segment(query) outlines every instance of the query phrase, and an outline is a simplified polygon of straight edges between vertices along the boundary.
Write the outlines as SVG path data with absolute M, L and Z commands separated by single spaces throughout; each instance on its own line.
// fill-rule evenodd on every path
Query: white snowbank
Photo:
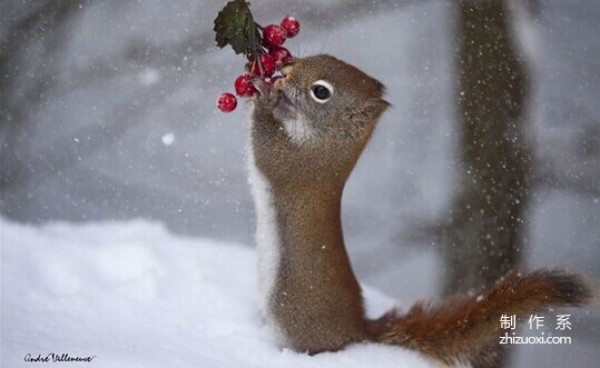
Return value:
M 56 223 L 40 227 L 27 226 L 0 219 L 2 259 L 2 367 L 32 367 L 24 358 L 28 354 L 44 357 L 51 353 L 82 357 L 95 356 L 91 363 L 67 363 L 71 366 L 104 367 L 316 367 L 431 367 L 418 354 L 398 348 L 369 344 L 353 345 L 343 352 L 321 354 L 313 357 L 278 348 L 260 317 L 255 290 L 255 254 L 248 247 L 209 240 L 177 237 L 167 232 L 162 225 L 144 221 L 93 223 L 82 225 Z M 392 305 L 392 300 L 367 288 L 366 293 L 369 311 L 375 315 Z

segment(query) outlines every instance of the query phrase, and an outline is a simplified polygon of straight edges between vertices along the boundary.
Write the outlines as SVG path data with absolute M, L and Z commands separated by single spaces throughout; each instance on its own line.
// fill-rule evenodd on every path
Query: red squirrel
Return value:
M 418 303 L 405 313 L 393 309 L 378 319 L 373 320 L 366 318 L 361 289 L 352 269 L 344 242 L 340 213 L 342 192 L 347 179 L 370 138 L 379 119 L 390 104 L 383 99 L 384 85 L 357 68 L 326 54 L 297 59 L 282 69 L 283 77 L 268 88 L 260 81 L 254 82 L 260 93 L 251 101 L 250 180 L 255 200 L 257 219 L 256 236 L 263 307 L 267 322 L 274 329 L 282 346 L 301 352 L 315 353 L 338 350 L 353 342 L 379 342 L 413 349 L 444 364 L 451 365 L 457 363 L 481 367 L 492 366 L 501 331 L 500 318 L 502 314 L 523 316 L 542 311 L 551 306 L 579 306 L 592 300 L 592 290 L 580 276 L 559 270 L 540 270 L 523 274 L 512 272 L 501 279 L 488 291 L 478 297 L 463 297 L 432 304 Z

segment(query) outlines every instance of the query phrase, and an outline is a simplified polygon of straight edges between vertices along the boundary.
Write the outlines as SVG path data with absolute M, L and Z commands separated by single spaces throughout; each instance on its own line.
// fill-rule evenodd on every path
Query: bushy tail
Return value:
M 417 350 L 446 364 L 467 363 L 480 367 L 492 366 L 502 331 L 500 320 L 502 315 L 522 317 L 528 317 L 532 313 L 543 312 L 548 306 L 578 306 L 590 302 L 592 298 L 592 290 L 580 276 L 557 270 L 540 270 L 527 274 L 511 272 L 497 282 L 487 294 L 477 296 L 448 300 L 435 305 L 420 303 L 416 304 L 405 315 L 399 315 L 394 309 L 371 324 L 373 336 L 379 342 L 398 345 Z

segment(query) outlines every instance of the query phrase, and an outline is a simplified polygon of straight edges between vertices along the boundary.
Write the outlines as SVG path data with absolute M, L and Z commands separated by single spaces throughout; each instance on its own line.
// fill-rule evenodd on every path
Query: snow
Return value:
M 174 143 L 175 139 L 175 137 L 173 133 L 165 133 L 161 138 L 162 143 L 166 146 L 169 146 Z
M 247 246 L 199 238 L 189 238 L 173 235 L 160 224 L 142 220 L 123 222 L 101 222 L 83 224 L 51 223 L 40 227 L 23 225 L 0 218 L 2 257 L 2 367 L 32 366 L 23 359 L 28 354 L 35 358 L 40 354 L 44 357 L 51 353 L 83 357 L 94 356 L 92 363 L 68 363 L 75 366 L 118 367 L 364 367 L 432 367 L 430 363 L 416 353 L 399 348 L 372 344 L 356 344 L 343 351 L 310 356 L 279 348 L 260 316 L 257 306 L 255 252 Z M 391 299 L 369 288 L 365 288 L 370 313 L 379 314 L 392 305 Z
M 150 68 L 146 68 L 140 73 L 139 78 L 142 85 L 147 86 L 151 86 L 159 82 L 160 78 L 160 73 L 156 69 Z
M 183 365 L 228 366 L 199 353 L 216 347 L 194 329 L 157 325 L 164 314 L 183 304 L 195 313 L 174 313 L 180 326 L 199 321 L 198 281 L 171 292 L 162 283 L 178 275 L 187 280 L 198 272 L 202 259 L 223 272 L 238 271 L 236 261 L 218 263 L 217 249 L 234 248 L 238 258 L 254 257 L 253 252 L 236 249 L 250 245 L 254 228 L 252 199 L 248 189 L 246 164 L 247 122 L 242 107 L 227 116 L 214 110 L 216 95 L 230 89 L 244 62 L 215 47 L 211 23 L 222 2 L 146 0 L 86 2 L 65 27 L 64 35 L 51 42 L 38 32 L 16 53 L 14 81 L 5 95 L 27 109 L 20 134 L 7 143 L 4 124 L 0 124 L 0 146 L 12 146 L 23 178 L 0 190 L 1 215 L 20 221 L 42 223 L 59 219 L 86 223 L 80 226 L 54 223 L 36 228 L 3 221 L 2 356 L 8 367 L 22 365 L 22 356 L 29 351 L 67 350 L 70 354 L 99 354 L 98 366 L 172 366 Z M 385 83 L 392 108 L 386 113 L 345 189 L 343 209 L 345 237 L 358 279 L 407 301 L 436 295 L 442 274 L 437 245 L 419 235 L 424 225 L 445 219 L 453 192 L 456 140 L 453 99 L 453 5 L 443 1 L 383 1 L 356 12 L 352 9 L 358 2 L 314 0 L 297 2 L 266 0 L 251 4 L 263 22 L 277 22 L 285 13 L 297 14 L 303 27 L 299 36 L 286 44 L 296 56 L 327 52 L 355 64 Z M 535 146 L 540 171 L 549 177 L 531 193 L 528 263 L 531 267 L 565 267 L 599 279 L 600 235 L 599 177 L 600 115 L 598 74 L 600 1 L 592 0 L 544 0 L 535 16 L 517 13 L 517 35 L 530 61 L 532 82 L 530 135 Z M 574 325 L 574 345 L 515 347 L 515 367 L 556 366 L 596 366 L 600 355 L 600 316 L 596 313 Z M 0 39 L 34 2 L 0 2 Z M 243 292 L 254 287 L 255 271 L 248 269 L 232 290 L 237 299 L 247 298 L 243 310 L 256 309 L 254 291 L 244 297 Z M 270 349 L 269 365 L 294 354 L 273 349 L 256 313 L 252 318 L 261 348 Z M 116 221 L 137 217 L 159 220 L 175 233 L 209 237 L 219 242 L 170 236 L 160 224 Z M 95 308 L 86 315 L 61 313 L 58 307 L 78 310 L 73 302 Z M 330 359 L 352 359 L 367 347 L 359 346 Z M 36 80 L 53 80 L 40 98 Z M 182 271 L 188 256 L 200 262 Z M 123 336 L 108 331 L 115 326 L 124 326 Z M 176 293 L 179 298 L 166 307 L 163 302 Z M 224 245 L 222 240 L 241 242 L 240 246 Z M 132 323 L 125 314 L 139 314 Z M 109 218 L 116 222 L 91 223 Z M 18 263 L 5 259 L 10 253 Z

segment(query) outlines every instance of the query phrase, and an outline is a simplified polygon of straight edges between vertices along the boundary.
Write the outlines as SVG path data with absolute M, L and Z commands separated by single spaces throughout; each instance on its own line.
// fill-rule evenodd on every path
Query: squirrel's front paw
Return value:
M 255 78 L 251 80 L 254 87 L 258 92 L 259 96 L 264 96 L 270 93 L 270 86 L 263 80 L 259 78 Z
M 258 107 L 264 108 L 271 111 L 273 110 L 277 103 L 278 97 L 278 93 L 268 84 L 262 79 L 257 78 L 251 81 L 258 92 L 255 97 L 255 105 Z

